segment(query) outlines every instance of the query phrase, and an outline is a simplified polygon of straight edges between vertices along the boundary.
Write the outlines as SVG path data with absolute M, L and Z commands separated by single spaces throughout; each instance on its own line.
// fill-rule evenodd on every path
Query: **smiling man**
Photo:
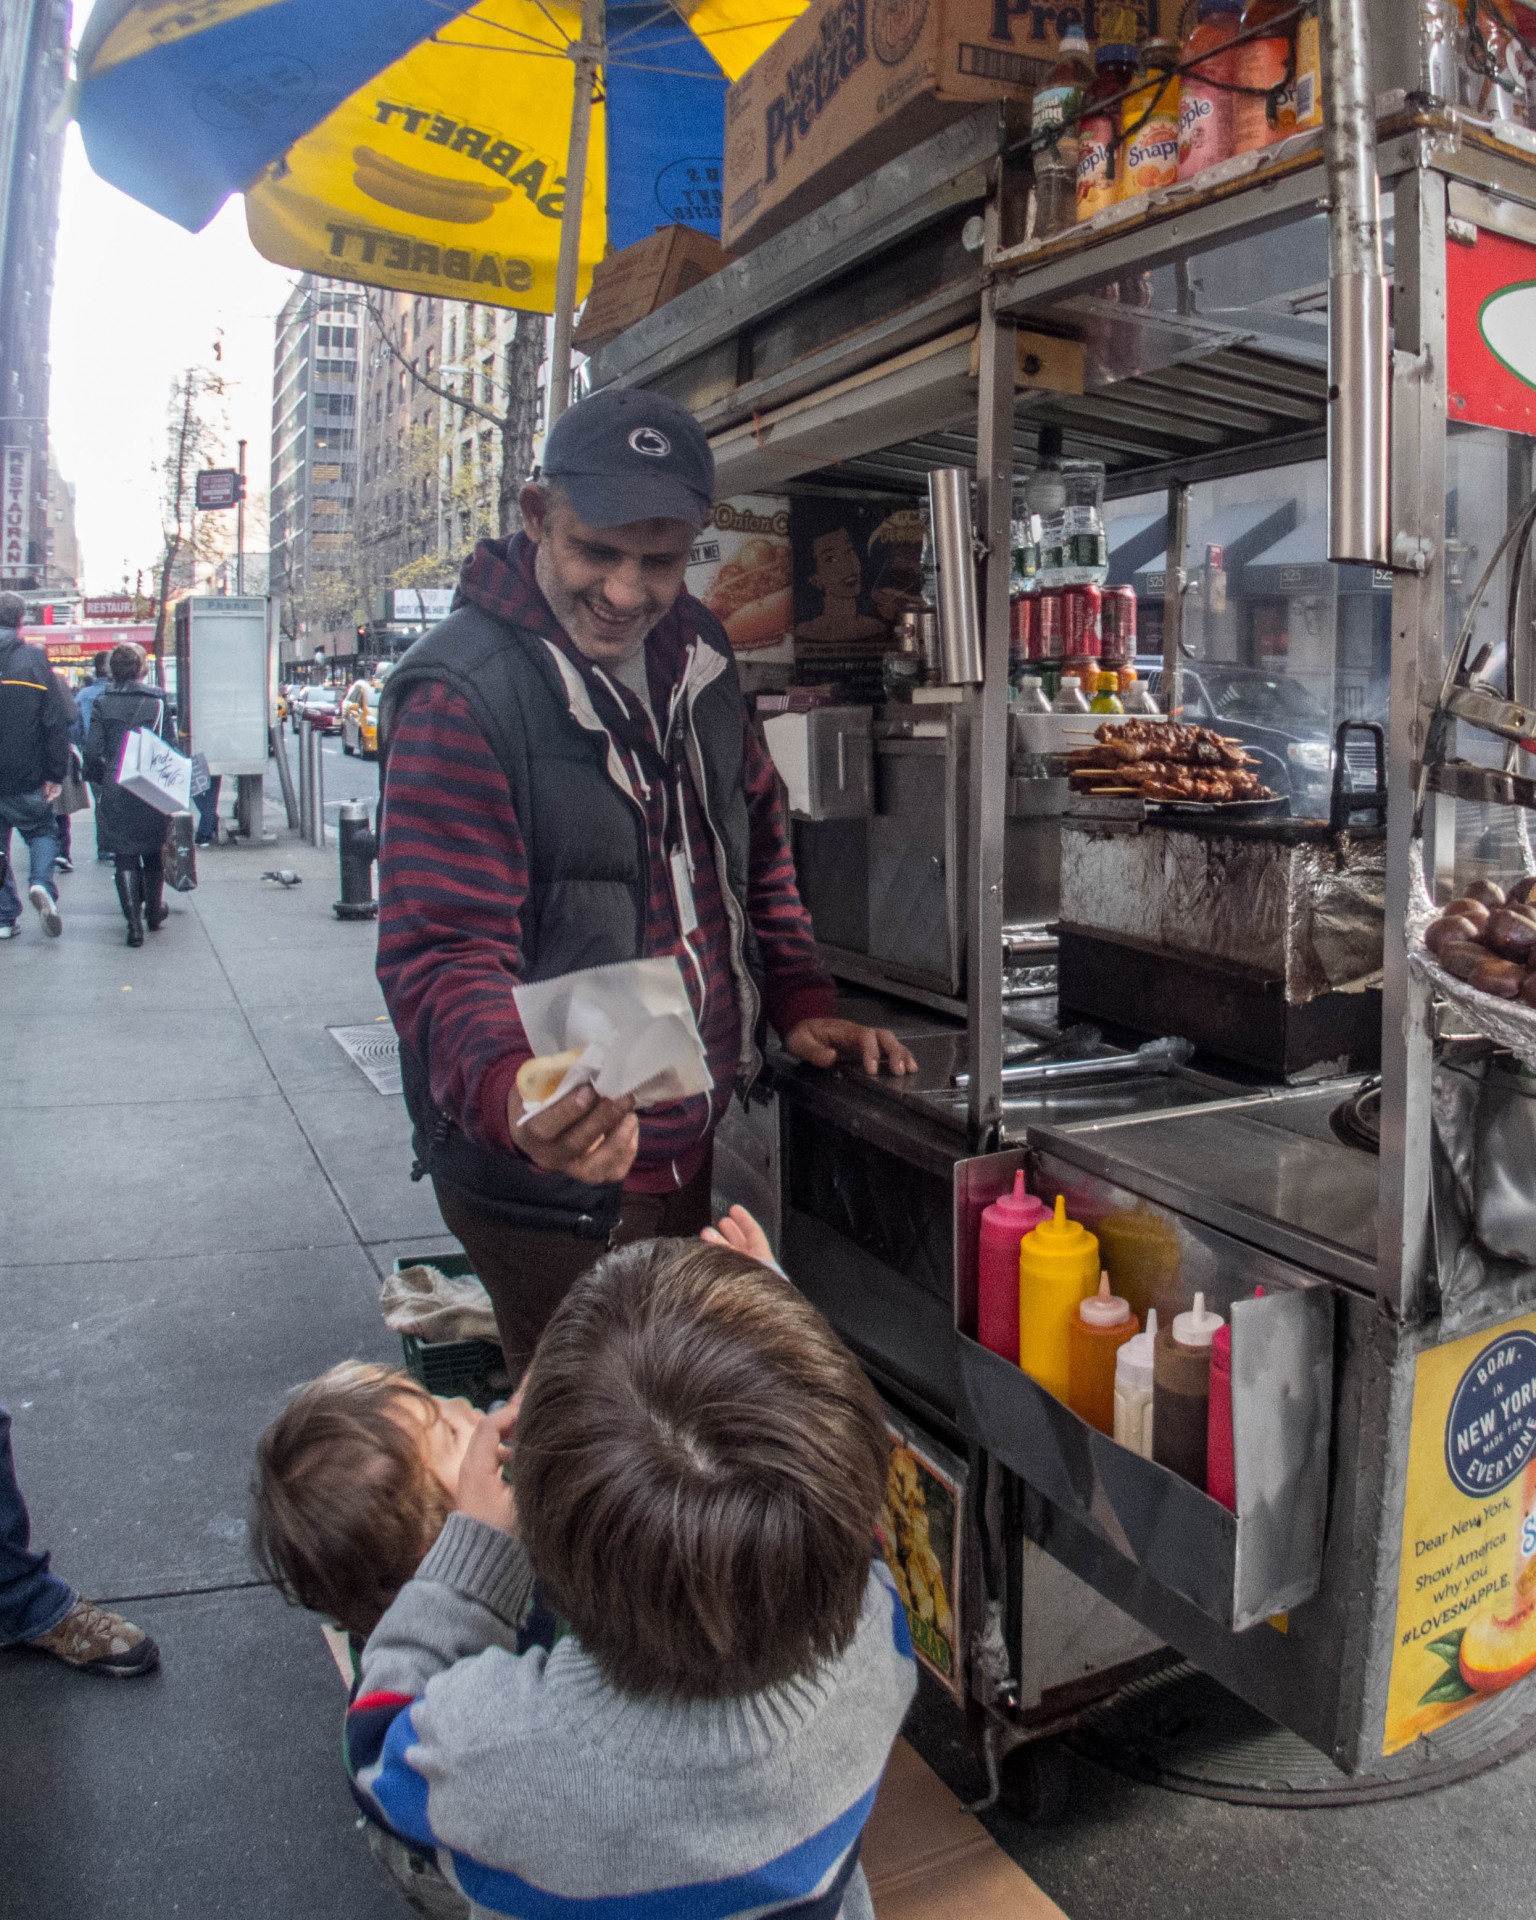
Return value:
M 401 1042 L 402 1075 L 419 1168 L 432 1178 L 441 1213 L 490 1291 L 509 1368 L 519 1375 L 549 1315 L 575 1278 L 616 1241 L 696 1233 L 709 1219 L 713 1132 L 733 1092 L 752 1083 L 765 1020 L 801 1060 L 907 1072 L 914 1062 L 890 1032 L 840 1020 L 796 889 L 775 773 L 745 714 L 731 648 L 717 620 L 682 588 L 692 544 L 713 503 L 713 460 L 701 429 L 672 401 L 636 390 L 613 390 L 580 402 L 550 432 L 540 482 L 523 489 L 521 535 L 482 543 L 464 565 L 454 613 L 407 652 L 385 685 L 378 974 Z M 513 985 L 624 959 L 678 957 L 713 1077 L 712 1093 L 645 1112 L 579 1088 L 522 1126 L 515 1072 L 532 1053 L 511 998 Z

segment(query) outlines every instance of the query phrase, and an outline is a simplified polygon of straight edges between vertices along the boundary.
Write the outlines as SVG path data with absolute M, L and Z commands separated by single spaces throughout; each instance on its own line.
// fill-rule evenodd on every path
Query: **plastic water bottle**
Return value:
M 1093 58 L 1081 24 L 1073 23 L 1064 30 L 1058 46 L 1058 61 L 1034 95 L 1031 120 L 1036 207 L 1035 231 L 1038 238 L 1049 238 L 1073 226 L 1077 216 L 1078 121 L 1083 101 L 1094 78 Z
M 1108 548 L 1103 516 L 1105 469 L 1102 461 L 1087 459 L 1060 462 L 1064 499 L 1062 522 L 1062 585 L 1102 585 L 1108 576 Z
M 1039 462 L 1025 489 L 1026 507 L 1039 524 L 1037 587 L 1043 594 L 1066 585 L 1064 548 L 1067 493 L 1061 459 L 1063 436 L 1061 428 L 1047 425 L 1041 428 L 1039 436 Z
M 1060 687 L 1051 707 L 1052 712 L 1088 714 L 1089 704 L 1082 692 L 1080 680 L 1076 674 L 1063 674 Z

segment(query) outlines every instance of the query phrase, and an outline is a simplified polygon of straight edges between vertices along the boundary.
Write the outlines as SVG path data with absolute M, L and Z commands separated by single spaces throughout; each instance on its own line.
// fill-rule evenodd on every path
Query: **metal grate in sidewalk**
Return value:
M 398 1037 L 390 1025 L 376 1023 L 356 1026 L 331 1027 L 326 1030 L 378 1093 L 387 1096 L 401 1094 L 401 1086 Z

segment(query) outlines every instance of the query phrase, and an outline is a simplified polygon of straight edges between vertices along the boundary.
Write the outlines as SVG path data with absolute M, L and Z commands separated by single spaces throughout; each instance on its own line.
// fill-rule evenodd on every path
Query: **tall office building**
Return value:
M 49 391 L 48 339 L 64 135 L 63 101 L 68 75 L 70 0 L 5 0 L 0 7 L 0 586 L 23 589 L 41 586 L 47 559 L 49 468 L 47 426 Z
M 417 375 L 440 382 L 441 329 L 446 303 L 433 297 L 375 290 L 370 293 L 360 383 L 358 530 L 372 591 L 373 618 L 389 618 L 381 601 L 403 567 L 438 553 L 439 400 Z
M 366 571 L 356 526 L 359 341 L 365 313 L 361 291 L 350 283 L 304 274 L 277 318 L 274 360 L 270 513 L 271 589 L 278 597 L 283 656 L 309 659 L 318 650 L 347 654 L 354 649 L 354 622 L 365 617 Z

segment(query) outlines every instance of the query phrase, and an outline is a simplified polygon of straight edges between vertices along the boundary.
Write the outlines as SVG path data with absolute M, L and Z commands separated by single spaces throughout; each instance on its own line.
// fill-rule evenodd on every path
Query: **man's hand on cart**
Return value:
M 917 1060 L 889 1029 L 868 1027 L 854 1021 L 833 1017 L 806 1019 L 797 1024 L 785 1038 L 784 1044 L 789 1053 L 817 1067 L 829 1068 L 840 1062 L 861 1065 L 870 1076 L 878 1075 L 883 1060 L 890 1073 L 901 1075 L 917 1071 Z
M 596 1185 L 621 1181 L 629 1172 L 638 1150 L 639 1130 L 632 1096 L 611 1100 L 600 1098 L 590 1085 L 579 1086 L 520 1126 L 524 1104 L 514 1088 L 507 1100 L 511 1136 L 523 1153 L 538 1167 Z

